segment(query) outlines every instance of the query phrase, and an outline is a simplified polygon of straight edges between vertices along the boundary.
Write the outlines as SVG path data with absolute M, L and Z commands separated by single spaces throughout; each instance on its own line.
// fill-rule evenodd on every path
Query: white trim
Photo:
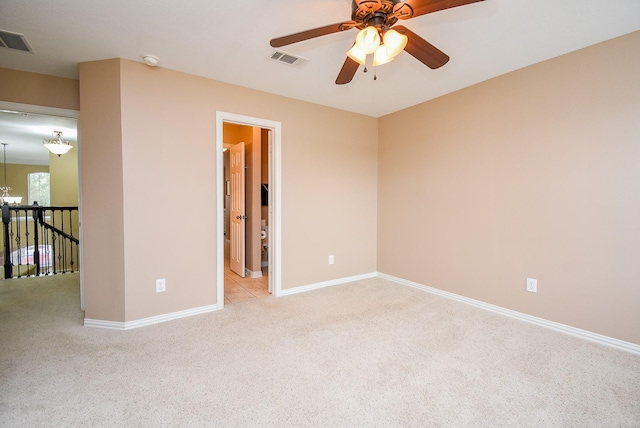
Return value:
M 80 111 L 60 108 L 28 104 L 0 101 L 0 109 L 16 111 L 27 113 L 70 118 L 76 119 L 76 130 L 77 132 L 76 145 L 78 165 L 78 214 L 80 250 L 79 258 L 80 272 L 80 306 L 83 311 L 85 308 L 84 278 L 84 269 L 83 232 L 82 221 L 83 217 L 82 210 L 82 173 L 81 162 Z
M 0 109 L 9 110 L 27 113 L 37 114 L 70 118 L 77 119 L 81 113 L 77 110 L 59 108 L 43 106 L 28 104 L 0 101 Z
M 223 171 L 223 124 L 226 122 L 269 129 L 272 135 L 273 143 L 272 153 L 269 153 L 269 168 L 270 172 L 269 193 L 269 223 L 270 227 L 269 240 L 269 289 L 273 290 L 272 294 L 278 298 L 281 294 L 281 211 L 281 122 L 279 122 L 219 111 L 216 111 L 216 179 L 218 184 L 216 190 L 217 198 L 217 250 L 216 301 L 219 309 L 224 308 L 224 208 L 222 187 L 224 182 Z
M 251 271 L 250 269 L 246 268 L 245 269 L 245 275 L 246 275 L 252 278 L 259 278 L 263 276 L 262 273 L 262 271 Z
M 192 316 L 204 314 L 216 311 L 219 309 L 217 305 L 210 305 L 166 314 L 125 322 L 103 321 L 105 320 L 84 319 L 84 326 L 98 328 L 116 330 L 128 330 L 152 325 L 164 322 Z
M 115 330 L 125 330 L 125 323 L 123 322 L 106 321 L 102 320 L 97 320 L 85 318 L 84 321 L 84 326 L 89 327 L 106 329 Z
M 363 280 L 373 278 L 377 276 L 377 273 L 373 273 L 363 274 L 326 281 L 287 289 L 281 291 L 281 296 L 291 295 L 306 292 L 331 286 L 339 285 L 351 282 Z
M 620 350 L 630 352 L 636 354 L 640 354 L 640 345 L 624 341 L 577 328 L 530 315 L 480 301 L 442 290 L 431 287 L 407 280 L 382 273 L 377 273 L 378 277 L 400 284 L 415 288 L 440 296 L 496 313 L 540 326 L 549 329 Z

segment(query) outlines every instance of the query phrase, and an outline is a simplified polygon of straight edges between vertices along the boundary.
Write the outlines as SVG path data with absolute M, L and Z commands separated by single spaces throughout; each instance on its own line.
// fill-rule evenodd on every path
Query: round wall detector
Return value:
M 145 64 L 149 66 L 154 67 L 158 65 L 159 61 L 159 60 L 156 56 L 150 55 L 143 55 L 143 59 Z

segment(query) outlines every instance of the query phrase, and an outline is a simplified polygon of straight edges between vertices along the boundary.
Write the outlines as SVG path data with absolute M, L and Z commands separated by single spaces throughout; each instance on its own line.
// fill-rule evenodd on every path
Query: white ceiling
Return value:
M 351 83 L 337 86 L 334 82 L 356 34 L 354 29 L 287 46 L 280 50 L 309 59 L 302 67 L 286 65 L 269 59 L 274 50 L 269 44 L 269 39 L 313 28 L 350 20 L 351 0 L 162 0 L 30 0 L 0 2 L 0 29 L 24 34 L 36 54 L 0 48 L 0 67 L 78 79 L 78 63 L 118 57 L 139 61 L 148 53 L 160 58 L 160 66 L 289 97 L 372 116 L 379 117 L 443 95 L 517 69 L 632 32 L 640 30 L 640 0 L 488 0 L 413 18 L 401 23 L 452 57 L 448 64 L 437 70 L 431 70 L 405 52 L 394 61 L 377 68 L 377 80 L 373 80 L 372 69 L 365 75 L 361 67 Z
M 43 140 L 54 138 L 53 131 L 61 131 L 63 139 L 73 146 L 77 146 L 77 121 L 73 118 L 56 117 L 6 110 L 0 108 L 0 143 L 6 143 L 6 163 L 17 164 L 48 165 L 49 161 L 49 152 L 43 145 Z M 3 149 L 0 145 L 0 163 L 3 159 Z

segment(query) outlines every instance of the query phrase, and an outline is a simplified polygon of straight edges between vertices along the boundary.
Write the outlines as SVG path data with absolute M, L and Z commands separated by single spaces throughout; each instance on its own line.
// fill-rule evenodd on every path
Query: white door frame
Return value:
M 218 309 L 222 309 L 224 305 L 224 207 L 223 199 L 224 195 L 223 157 L 223 122 L 268 129 L 270 131 L 268 163 L 269 161 L 269 235 L 268 240 L 269 256 L 268 260 L 269 282 L 269 287 L 275 297 L 280 297 L 281 293 L 281 177 L 281 122 L 224 112 L 216 111 L 216 163 L 217 225 L 216 300 Z
M 82 174 L 80 150 L 80 111 L 74 110 L 51 107 L 27 104 L 0 101 L 0 109 L 5 110 L 17 111 L 27 113 L 61 117 L 72 118 L 76 119 L 77 133 L 77 141 L 78 175 L 78 210 L 79 232 L 80 249 L 79 260 L 80 267 L 79 271 L 80 277 L 80 306 L 83 311 L 85 306 L 84 301 L 84 263 L 82 215 Z

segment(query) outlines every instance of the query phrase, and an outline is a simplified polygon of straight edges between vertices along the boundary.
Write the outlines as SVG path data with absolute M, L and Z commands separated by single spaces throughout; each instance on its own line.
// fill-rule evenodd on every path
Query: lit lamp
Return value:
M 366 56 L 369 54 L 374 54 L 373 64 L 374 66 L 386 64 L 394 59 L 406 46 L 408 41 L 408 37 L 392 29 L 387 30 L 381 40 L 379 30 L 373 26 L 368 26 L 363 29 L 357 34 L 355 43 L 351 49 L 347 52 L 347 56 L 356 62 L 362 65 L 366 65 Z
M 367 54 L 359 48 L 357 44 L 354 44 L 352 48 L 347 52 L 347 56 L 353 60 L 361 65 L 366 65 L 366 56 Z
M 388 50 L 385 45 L 380 45 L 376 50 L 374 54 L 373 64 L 374 68 L 376 66 L 385 64 L 392 61 L 395 58 L 392 56 L 390 56 Z
M 22 201 L 22 197 L 13 197 L 8 194 L 11 189 L 12 188 L 7 186 L 6 171 L 6 149 L 7 143 L 2 143 L 3 147 L 3 162 L 4 182 L 4 186 L 0 187 L 0 190 L 2 190 L 2 196 L 0 197 L 0 201 L 4 206 L 4 203 L 11 204 L 20 204 Z
M 403 51 L 406 46 L 408 41 L 408 37 L 406 35 L 398 33 L 396 30 L 390 29 L 384 34 L 383 38 L 384 46 L 386 47 L 388 55 L 393 58 Z
M 47 141 L 43 140 L 44 145 L 50 152 L 59 156 L 67 153 L 72 147 L 68 142 L 63 140 L 61 131 L 53 131 L 56 137 Z
M 368 26 L 363 29 L 357 34 L 356 39 L 356 46 L 366 54 L 370 54 L 374 52 L 380 44 L 381 39 L 379 34 L 377 28 L 372 26 Z

